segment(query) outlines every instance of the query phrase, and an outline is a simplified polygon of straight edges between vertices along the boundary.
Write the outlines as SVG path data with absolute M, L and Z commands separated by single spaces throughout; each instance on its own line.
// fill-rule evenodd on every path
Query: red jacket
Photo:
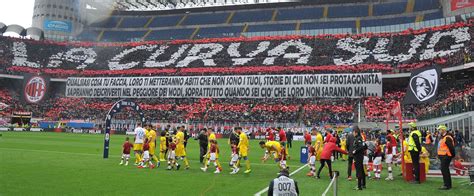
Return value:
M 279 133 L 279 136 L 280 142 L 286 142 L 287 140 L 285 131 L 282 129 L 281 129 Z
M 320 159 L 330 160 L 332 155 L 333 151 L 337 151 L 343 154 L 347 154 L 347 152 L 343 150 L 336 145 L 336 138 L 333 137 L 329 139 L 329 142 L 324 144 L 323 150 L 321 154 Z
M 332 139 L 330 138 L 333 138 L 333 135 L 329 133 L 328 133 L 325 138 L 324 142 L 326 143 L 330 143 L 328 142 Z
M 267 135 L 267 140 L 272 141 L 276 140 L 274 138 L 274 133 L 272 129 L 267 129 L 268 137 Z
M 310 134 L 308 133 L 304 135 L 305 144 L 308 144 L 306 143 L 311 142 L 312 139 Z

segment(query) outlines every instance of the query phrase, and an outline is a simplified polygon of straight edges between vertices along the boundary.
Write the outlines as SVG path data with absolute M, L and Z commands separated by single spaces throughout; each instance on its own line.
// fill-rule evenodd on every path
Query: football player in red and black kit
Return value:
M 145 138 L 145 143 L 143 145 L 143 149 L 142 147 L 143 152 L 143 156 L 141 161 L 138 167 L 139 168 L 145 168 L 149 166 L 149 167 L 153 169 L 154 167 L 154 166 L 151 160 L 150 151 L 149 153 L 150 147 L 150 142 L 148 138 Z
M 175 165 L 176 167 L 176 169 L 179 170 L 180 166 L 177 162 L 176 159 L 176 153 L 175 155 L 176 145 L 175 140 L 171 141 L 173 142 L 169 142 L 168 149 L 168 166 L 167 170 L 170 170 L 174 168 Z
M 124 164 L 125 161 L 125 165 L 126 167 L 128 164 L 129 159 L 130 157 L 130 153 L 131 149 L 133 146 L 129 141 L 129 137 L 126 137 L 125 141 L 122 147 L 123 147 L 122 155 L 120 164 L 118 165 L 120 165 Z
M 307 176 L 311 177 L 315 175 L 315 167 L 316 155 L 316 151 L 314 147 L 314 146 L 311 145 L 311 142 L 307 142 L 306 144 L 308 149 L 308 163 L 310 168 L 310 172 L 306 174 L 308 175 Z
M 378 138 L 375 142 L 376 145 L 374 155 L 373 166 L 373 170 L 375 174 L 375 178 L 373 179 L 379 180 L 380 178 L 382 159 L 382 150 L 379 139 Z
M 288 147 L 287 144 L 287 140 L 286 133 L 283 128 L 278 127 L 279 133 L 279 138 L 281 146 L 285 148 L 286 149 Z M 285 150 L 285 152 L 286 157 L 290 158 L 289 153 L 288 155 L 288 151 Z
M 392 167 L 394 156 L 398 153 L 396 152 L 397 146 L 397 141 L 393 135 L 393 131 L 389 130 L 387 130 L 388 135 L 387 136 L 386 152 L 385 161 L 387 164 L 388 173 L 388 177 L 384 180 L 394 180 L 392 172 Z

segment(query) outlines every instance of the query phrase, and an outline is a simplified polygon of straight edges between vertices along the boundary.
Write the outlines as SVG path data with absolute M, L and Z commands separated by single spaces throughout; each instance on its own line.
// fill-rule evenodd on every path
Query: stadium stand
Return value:
M 396 24 L 402 24 L 409 23 L 413 21 L 415 21 L 416 17 L 414 16 L 410 17 L 399 17 L 395 18 L 379 19 L 373 19 L 361 20 L 360 23 L 362 27 L 367 27 L 384 26 Z M 351 28 L 354 27 L 353 25 Z
M 339 34 L 316 36 L 269 36 L 254 38 L 246 38 L 238 37 L 240 28 L 249 31 L 261 31 L 273 28 L 265 25 L 229 26 L 223 31 L 216 27 L 205 27 L 198 29 L 185 28 L 181 29 L 168 29 L 152 31 L 126 31 L 137 40 L 144 39 L 150 42 L 107 43 L 85 42 L 75 42 L 69 46 L 62 42 L 26 41 L 13 38 L 1 37 L 0 42 L 6 54 L 0 61 L 4 62 L 4 70 L 11 72 L 47 73 L 56 77 L 79 76 L 145 75 L 191 75 L 212 73 L 217 74 L 254 74 L 269 73 L 276 74 L 362 72 L 405 73 L 417 68 L 437 64 L 443 67 L 452 67 L 461 65 L 472 61 L 472 45 L 469 41 L 474 35 L 472 22 L 461 22 L 455 24 L 388 34 L 369 33 L 355 35 L 365 41 L 358 44 L 362 47 L 354 51 L 343 48 L 345 43 L 351 43 L 352 37 L 347 34 Z M 307 61 L 299 63 L 290 58 L 273 56 L 270 52 L 276 47 L 295 42 L 310 53 Z M 211 66 L 203 64 L 201 57 L 186 64 L 178 64 L 186 57 L 196 55 L 191 48 L 203 47 L 215 47 L 216 53 L 210 58 L 215 64 Z M 123 41 L 119 31 L 107 31 L 102 34 L 104 40 L 112 40 Z M 243 54 L 253 58 L 243 64 L 236 64 L 238 55 Z M 220 35 L 221 39 L 186 40 L 193 38 L 204 38 L 211 33 Z M 72 55 L 68 50 L 85 52 L 78 53 L 76 57 L 57 57 L 57 53 Z M 308 25 L 321 26 L 325 25 L 300 23 L 301 30 L 309 29 Z M 160 45 L 167 45 L 162 54 L 155 53 Z M 436 43 L 437 53 L 432 53 L 428 45 Z M 438 39 L 434 36 L 450 36 L 455 39 Z M 165 39 L 171 37 L 181 40 L 169 41 L 153 41 Z M 412 47 L 419 47 L 408 55 L 403 55 Z M 366 51 L 369 56 L 358 56 L 354 54 Z M 231 48 L 231 43 L 238 43 L 236 51 Z M 270 45 L 264 50 L 266 40 L 271 40 Z M 260 47 L 264 49 L 254 54 L 250 53 Z M 382 46 L 383 49 L 375 49 L 376 45 Z M 159 66 L 157 62 L 168 62 Z M 415 35 L 419 35 L 420 39 L 415 39 Z M 281 28 L 289 27 L 281 24 Z M 50 57 L 59 58 L 54 61 Z M 450 48 L 455 44 L 457 48 Z M 325 23 L 329 26 L 334 23 Z
M 383 26 L 420 23 L 426 21 L 443 19 L 443 13 L 438 0 L 418 0 L 414 1 L 400 0 L 393 1 L 369 3 L 365 2 L 333 5 L 310 4 L 297 6 L 284 4 L 274 7 L 248 7 L 247 9 L 227 10 L 223 8 L 218 11 L 211 11 L 207 9 L 194 9 L 185 13 L 181 12 L 151 11 L 146 16 L 140 15 L 131 15 L 125 11 L 119 12 L 102 21 L 93 23 L 77 39 L 85 41 L 132 41 L 136 40 L 136 35 L 127 32 L 131 29 L 142 32 L 154 31 L 157 35 L 164 28 L 173 32 L 186 34 L 190 37 L 189 32 L 199 31 L 203 28 L 211 28 L 219 33 L 204 31 L 199 32 L 194 38 L 213 38 L 225 37 L 229 35 L 239 35 L 246 32 L 287 32 L 300 33 L 299 30 L 342 29 L 351 29 L 344 31 L 353 33 L 365 27 Z M 115 39 L 108 36 L 103 37 L 90 35 L 97 35 L 88 31 L 104 31 L 106 35 L 110 35 L 107 31 L 117 31 L 111 34 L 120 38 Z M 171 36 L 164 33 L 156 38 L 169 40 L 183 39 L 179 36 Z M 249 29 L 243 27 L 240 32 L 236 32 L 234 28 L 229 28 L 228 24 L 233 24 L 239 26 L 249 25 Z M 389 27 L 388 31 L 399 31 L 407 27 L 399 27 L 395 29 Z M 321 31 L 308 31 L 318 34 L 326 33 Z M 447 18 L 444 24 L 449 24 L 452 20 Z M 301 28 L 297 24 L 301 22 Z M 307 30 L 301 33 L 308 33 Z
M 103 21 L 91 24 L 90 26 L 93 27 L 112 28 L 116 28 L 122 17 L 118 16 L 111 16 Z
M 152 22 L 147 26 L 151 28 L 158 27 L 167 27 L 176 26 L 183 16 L 177 15 L 172 15 L 168 16 L 158 16 L 154 17 L 152 21 Z
M 229 13 L 206 13 L 202 14 L 188 14 L 186 18 L 181 25 L 193 25 L 212 24 L 221 24 L 225 23 L 229 15 Z
M 239 11 L 234 14 L 232 21 L 232 23 L 236 23 L 253 22 L 270 21 L 272 17 L 273 11 L 271 10 L 256 10 L 254 11 Z
M 145 35 L 146 31 L 105 31 L 102 38 L 103 41 L 116 42 L 124 42 L 132 40 L 139 41 L 143 39 L 141 38 Z
M 151 18 L 143 17 L 123 17 L 123 19 L 121 23 L 120 24 L 119 28 L 142 28 L 147 24 L 150 19 Z
M 227 26 L 225 27 L 214 27 L 200 28 L 195 37 L 196 38 L 213 38 L 232 37 L 240 37 L 240 35 L 244 27 L 245 26 Z
M 140 99 L 140 105 L 149 119 L 156 121 L 181 122 L 185 119 L 200 122 L 240 122 L 259 123 L 280 122 L 295 123 L 299 122 L 312 123 L 316 122 L 325 124 L 352 123 L 357 112 L 354 108 L 358 100 L 346 99 L 215 99 L 189 99 Z M 61 97 L 60 89 L 41 105 L 25 104 L 20 101 L 19 95 L 14 88 L 3 85 L 0 88 L 0 102 L 9 105 L 0 115 L 7 116 L 13 111 L 31 111 L 35 117 L 45 117 L 50 120 L 103 119 L 106 113 L 117 99 L 90 99 Z M 441 92 L 437 101 L 432 104 L 418 106 L 408 105 L 404 106 L 405 119 L 415 118 L 420 119 L 431 118 L 474 110 L 474 83 L 471 78 L 461 85 L 455 84 L 446 84 Z M 388 106 L 391 102 L 402 101 L 405 95 L 404 90 L 386 91 L 382 97 L 368 97 L 363 100 L 366 121 L 380 122 L 384 121 Z
M 297 24 L 291 23 L 287 24 L 274 24 L 256 25 L 250 25 L 247 31 L 248 32 L 257 32 L 274 31 L 287 31 L 294 30 L 296 25 Z
M 319 19 L 323 17 L 323 9 L 325 8 L 319 7 L 311 7 L 307 8 L 292 8 L 278 9 L 277 11 L 278 13 L 276 17 L 276 20 L 282 21 L 289 20 L 296 20 L 315 19 Z
M 70 76 L 197 75 L 203 75 L 211 73 L 219 75 L 234 74 L 275 74 L 357 72 L 381 72 L 385 74 L 406 73 L 416 68 L 437 64 L 444 68 L 457 66 L 471 62 L 473 46 L 470 42 L 453 52 L 423 60 L 414 58 L 401 62 L 390 61 L 385 63 L 376 62 L 372 57 L 361 63 L 338 65 L 334 64 L 334 58 L 350 59 L 356 53 L 333 48 L 343 39 L 367 38 L 368 42 L 359 44 L 364 47 L 375 46 L 385 37 L 391 55 L 402 54 L 408 50 L 413 37 L 422 34 L 430 36 L 439 32 L 447 32 L 457 28 L 466 28 L 470 38 L 474 36 L 472 21 L 414 30 L 410 29 L 397 33 L 336 34 L 316 36 L 266 36 L 254 38 L 241 38 L 243 34 L 249 32 L 296 31 L 306 32 L 312 30 L 337 29 L 343 27 L 353 30 L 363 27 L 377 27 L 398 24 L 407 24 L 443 18 L 443 12 L 437 0 L 425 0 L 407 1 L 401 0 L 386 2 L 349 4 L 345 5 L 313 5 L 235 10 L 226 10 L 217 12 L 201 11 L 203 12 L 162 14 L 158 12 L 145 15 L 133 15 L 117 13 L 103 21 L 93 24 L 78 39 L 91 41 L 68 43 L 60 42 L 21 40 L 12 38 L 0 37 L 0 48 L 6 55 L 0 56 L 0 73 L 14 74 L 33 73 L 43 73 L 62 78 Z M 177 122 L 186 119 L 194 121 L 245 122 L 259 123 L 272 122 L 293 122 L 350 123 L 354 122 L 354 110 L 358 100 L 308 99 L 144 99 L 140 104 L 148 116 L 157 121 Z M 212 59 L 218 62 L 216 66 L 206 67 L 201 64 L 192 64 L 184 69 L 175 65 L 164 68 L 145 68 L 142 64 L 135 69 L 115 70 L 108 69 L 109 60 L 127 50 L 132 50 L 136 47 L 146 47 L 120 59 L 122 63 L 137 62 L 142 63 L 148 60 L 153 51 L 145 48 L 158 44 L 164 44 L 174 48 L 165 52 L 163 61 L 177 52 L 182 45 L 199 43 L 227 45 L 238 42 L 244 51 L 253 51 L 261 41 L 271 40 L 274 46 L 290 40 L 300 40 L 307 41 L 308 45 L 317 48 L 307 66 L 297 66 L 292 62 L 282 62 L 277 66 L 262 66 L 262 60 L 271 57 L 268 53 L 255 54 L 256 62 L 243 66 L 229 66 L 231 61 L 226 47 Z M 0 86 L 0 102 L 9 106 L 0 113 L 3 117 L 14 111 L 32 111 L 35 116 L 47 117 L 52 120 L 69 119 L 103 119 L 106 111 L 117 99 L 87 99 L 61 97 L 65 92 L 56 92 L 41 105 L 21 104 L 16 87 L 5 85 L 9 82 L 3 82 Z M 445 84 L 437 102 L 419 107 L 409 105 L 404 108 L 406 118 L 424 119 L 473 110 L 474 85 L 471 79 L 461 85 Z M 384 86 L 384 97 L 366 97 L 362 101 L 366 119 L 370 121 L 383 121 L 390 103 L 403 100 L 405 93 L 402 88 L 388 88 Z M 49 65 L 49 58 L 68 49 L 83 49 L 89 47 L 97 49 L 97 58 L 85 67 L 80 66 L 87 54 L 68 59 L 64 65 Z M 435 48 L 441 50 L 450 48 L 457 40 L 444 38 Z M 429 45 L 430 39 L 423 39 L 419 44 L 423 46 Z M 18 54 L 26 54 L 13 63 L 12 57 Z M 32 66 L 26 62 L 38 62 L 38 67 Z M 120 42 L 126 43 L 102 43 L 93 41 Z M 12 46 L 24 44 L 25 48 Z M 416 55 L 421 55 L 422 51 L 415 51 Z M 11 66 L 21 62 L 23 66 Z M 29 53 L 23 50 L 32 49 Z M 64 89 L 63 85 L 56 89 Z
M 407 1 L 401 1 L 403 2 L 384 3 L 374 4 L 373 7 L 373 16 L 377 16 L 390 15 L 402 14 L 406 11 Z
M 164 30 L 156 30 L 151 32 L 146 38 L 146 40 L 165 40 L 170 38 L 175 39 L 186 39 L 190 38 L 191 34 L 193 33 L 194 29 L 166 29 Z
M 414 2 L 414 6 L 413 11 L 421 11 L 425 10 L 440 9 L 441 7 L 438 0 L 417 0 L 415 1 Z
M 368 5 L 354 5 L 350 6 L 338 6 L 330 7 L 328 11 L 328 16 L 326 17 L 333 18 L 345 18 L 360 17 L 364 17 L 368 16 Z

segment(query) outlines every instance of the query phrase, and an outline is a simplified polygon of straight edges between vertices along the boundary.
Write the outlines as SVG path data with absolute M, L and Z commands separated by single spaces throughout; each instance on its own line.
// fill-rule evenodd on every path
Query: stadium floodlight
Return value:
M 8 26 L 3 34 L 3 36 L 13 37 L 20 38 L 26 36 L 26 31 L 22 26 L 13 24 Z
M 12 24 L 12 25 L 7 26 L 3 23 L 0 22 L 0 35 L 8 37 L 22 38 L 38 40 L 43 40 L 44 38 L 44 34 L 43 30 L 40 29 L 35 27 L 31 27 L 27 29 L 19 25 Z
M 3 34 L 5 31 L 7 27 L 5 24 L 0 22 L 0 34 Z
M 39 40 L 43 40 L 44 38 L 44 32 L 40 29 L 36 27 L 31 27 L 26 29 L 26 34 L 25 38 L 30 39 Z

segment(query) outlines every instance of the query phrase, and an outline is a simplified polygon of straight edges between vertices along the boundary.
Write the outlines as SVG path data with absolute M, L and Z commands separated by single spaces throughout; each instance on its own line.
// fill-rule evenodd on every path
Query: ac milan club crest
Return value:
M 47 84 L 46 80 L 43 77 L 35 76 L 29 79 L 26 83 L 24 87 L 24 97 L 27 102 L 32 103 L 37 103 L 41 101 L 42 101 L 46 94 L 47 90 Z

